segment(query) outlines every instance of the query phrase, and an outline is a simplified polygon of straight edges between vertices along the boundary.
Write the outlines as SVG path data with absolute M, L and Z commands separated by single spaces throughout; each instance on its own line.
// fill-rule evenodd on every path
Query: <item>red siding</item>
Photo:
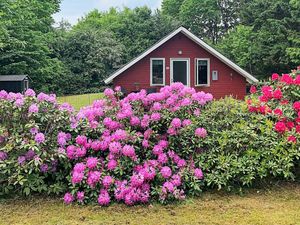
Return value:
M 243 99 L 246 93 L 246 79 L 241 75 L 222 62 L 217 58 L 202 48 L 183 34 L 180 33 L 174 37 L 144 58 L 118 76 L 113 80 L 114 86 L 121 86 L 129 92 L 135 91 L 137 90 L 150 88 L 150 58 L 165 58 L 165 63 L 166 85 L 170 85 L 170 58 L 190 58 L 190 85 L 198 91 L 211 92 L 216 99 L 231 95 L 239 99 Z M 195 79 L 195 58 L 210 58 L 210 75 L 214 69 L 218 71 L 218 81 L 212 81 L 211 76 L 210 77 L 210 87 L 194 87 Z M 180 49 L 182 51 L 182 55 L 177 54 Z M 139 83 L 138 87 L 135 83 Z

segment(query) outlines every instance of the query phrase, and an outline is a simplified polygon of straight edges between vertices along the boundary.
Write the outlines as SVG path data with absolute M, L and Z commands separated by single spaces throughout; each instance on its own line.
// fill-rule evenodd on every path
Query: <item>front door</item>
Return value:
M 171 83 L 178 82 L 180 82 L 187 86 L 189 86 L 189 59 L 171 59 Z

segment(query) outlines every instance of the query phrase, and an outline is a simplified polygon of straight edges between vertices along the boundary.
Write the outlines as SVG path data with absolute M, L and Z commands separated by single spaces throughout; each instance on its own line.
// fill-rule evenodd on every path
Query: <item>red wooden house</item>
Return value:
M 137 91 L 143 89 L 159 90 L 163 86 L 168 85 L 174 82 L 181 82 L 186 85 L 194 88 L 198 91 L 202 91 L 212 93 L 215 98 L 221 98 L 227 95 L 231 95 L 242 100 L 246 94 L 246 89 L 247 83 L 254 83 L 258 81 L 257 79 L 234 63 L 197 37 L 185 28 L 180 27 L 123 67 L 118 70 L 105 80 L 106 85 L 112 82 L 114 86 L 120 86 L 128 92 Z

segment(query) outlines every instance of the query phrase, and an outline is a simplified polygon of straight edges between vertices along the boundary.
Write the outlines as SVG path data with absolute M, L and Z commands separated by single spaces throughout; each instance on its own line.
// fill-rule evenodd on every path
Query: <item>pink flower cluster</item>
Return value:
M 282 74 L 282 76 L 276 73 L 272 74 L 270 82 L 258 89 L 254 86 L 251 87 L 251 98 L 247 100 L 249 112 L 264 114 L 263 115 L 275 117 L 275 122 L 274 127 L 275 131 L 282 135 L 287 135 L 287 141 L 293 143 L 297 143 L 297 137 L 300 133 L 300 101 L 298 95 L 292 95 L 299 90 L 300 80 L 300 67 L 298 67 L 298 70 L 294 70 L 291 74 Z
M 77 136 L 73 145 L 66 146 L 67 157 L 72 161 L 76 162 L 71 174 L 72 192 L 78 194 L 73 196 L 68 192 L 65 197 L 65 202 L 69 204 L 76 199 L 80 202 L 91 200 L 85 196 L 98 196 L 97 201 L 100 205 L 108 205 L 112 200 L 121 201 L 128 205 L 149 202 L 152 197 L 164 201 L 170 199 L 184 199 L 186 191 L 183 184 L 186 174 L 199 180 L 203 179 L 202 170 L 193 165 L 192 155 L 182 154 L 181 150 L 170 147 L 170 137 L 178 136 L 183 132 L 190 132 L 187 142 L 200 142 L 208 135 L 204 128 L 194 128 L 192 122 L 193 112 L 212 100 L 212 95 L 201 92 L 197 93 L 194 89 L 186 87 L 179 83 L 164 87 L 157 93 L 147 95 L 144 90 L 138 93 L 132 93 L 123 99 L 119 99 L 120 92 L 109 89 L 104 90 L 105 99 L 95 101 L 92 105 L 84 108 L 77 114 L 77 123 L 87 123 L 89 129 L 86 134 Z

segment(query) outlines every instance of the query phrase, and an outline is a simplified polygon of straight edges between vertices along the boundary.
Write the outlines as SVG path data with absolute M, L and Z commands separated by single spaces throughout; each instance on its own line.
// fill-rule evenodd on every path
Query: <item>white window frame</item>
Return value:
M 190 73 L 191 75 L 190 70 L 190 58 L 170 58 L 170 84 L 174 83 L 173 76 L 173 62 L 176 61 L 183 61 L 187 63 L 187 85 L 185 86 L 190 87 Z
M 195 86 L 198 87 L 204 86 L 205 87 L 209 87 L 210 85 L 210 58 L 196 58 L 195 67 Z M 207 84 L 198 84 L 198 62 L 201 61 L 207 61 Z
M 165 86 L 165 69 L 166 71 L 165 64 L 165 58 L 150 58 L 150 86 Z M 152 83 L 153 79 L 153 60 L 162 60 L 163 62 L 163 84 L 154 84 Z

